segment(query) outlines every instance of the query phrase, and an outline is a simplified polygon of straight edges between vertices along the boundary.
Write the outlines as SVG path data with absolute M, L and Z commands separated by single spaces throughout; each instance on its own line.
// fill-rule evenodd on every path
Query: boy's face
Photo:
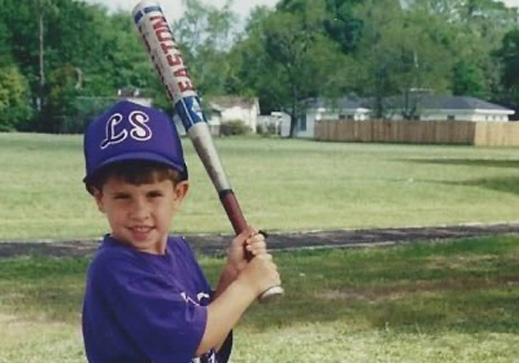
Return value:
M 133 185 L 114 177 L 109 177 L 101 191 L 94 190 L 94 196 L 100 211 L 106 214 L 109 223 L 112 231 L 111 235 L 114 239 L 128 244 L 140 251 L 159 255 L 164 253 L 171 220 L 179 208 L 188 190 L 188 185 L 187 181 L 180 182 L 175 186 L 171 180 L 155 181 L 149 184 Z

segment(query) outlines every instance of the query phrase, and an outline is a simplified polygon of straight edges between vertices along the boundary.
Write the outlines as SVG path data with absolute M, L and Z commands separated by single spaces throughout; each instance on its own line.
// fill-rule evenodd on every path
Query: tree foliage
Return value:
M 392 108 L 383 102 L 393 96 L 403 96 L 406 101 L 403 117 L 413 118 L 416 113 L 416 93 L 449 93 L 479 97 L 519 108 L 519 57 L 518 12 L 499 1 L 487 0 L 280 0 L 275 8 L 256 7 L 241 27 L 240 19 L 231 9 L 231 0 L 220 8 L 199 0 L 185 0 L 186 13 L 172 25 L 192 76 L 201 96 L 228 94 L 259 97 L 263 112 L 284 110 L 292 116 L 292 128 L 304 108 L 306 99 L 319 96 L 336 97 L 347 95 L 371 97 L 376 115 L 383 118 Z M 85 100 L 115 97 L 119 88 L 134 87 L 146 90 L 158 106 L 172 110 L 136 32 L 129 12 L 108 13 L 107 9 L 78 0 L 0 0 L 0 130 L 18 129 L 51 132 L 71 131 L 62 122 L 75 118 Z
M 27 92 L 28 89 L 27 82 L 16 65 L 12 63 L 0 66 L 0 131 L 12 131 L 19 127 L 30 118 L 30 109 L 27 104 L 28 93 Z
M 518 97 L 519 99 L 519 29 L 514 29 L 506 34 L 503 39 L 501 47 L 495 52 L 495 54 L 501 65 L 501 75 L 500 73 L 501 84 L 505 92 L 504 98 L 510 103 L 517 105 L 519 104 Z
M 186 13 L 172 25 L 178 39 L 197 88 L 201 95 L 218 95 L 226 93 L 226 84 L 228 75 L 230 71 L 228 53 L 234 42 L 236 35 L 235 25 L 239 18 L 231 9 L 231 1 L 227 1 L 222 9 L 203 3 L 199 0 L 186 0 Z
M 118 88 L 130 86 L 146 88 L 151 87 L 156 77 L 134 29 L 131 17 L 127 12 L 116 14 L 107 14 L 106 9 L 80 1 L 68 0 L 2 0 L 0 10 L 0 48 L 13 66 L 21 72 L 26 89 L 26 103 L 34 118 L 28 126 L 36 131 L 57 132 L 59 128 L 56 119 L 63 116 L 74 117 L 74 105 L 76 96 L 85 96 L 106 97 L 115 96 Z M 77 85 L 78 74 L 82 75 L 82 83 Z M 41 32 L 43 48 L 40 52 L 40 34 Z M 38 98 L 41 103 L 41 110 L 37 109 Z M 42 21 L 42 33 L 40 30 L 40 17 Z M 40 68 L 40 56 L 43 61 Z
M 340 51 L 340 46 L 326 35 L 323 23 L 326 16 L 326 5 L 324 1 L 300 1 L 292 4 L 298 11 L 292 12 L 284 11 L 268 12 L 264 10 L 257 10 L 249 21 L 250 25 L 245 39 L 237 44 L 234 50 L 234 56 L 237 61 L 236 67 L 241 71 L 236 77 L 241 80 L 241 88 L 261 95 L 263 110 L 283 110 L 291 115 L 291 135 L 296 125 L 296 121 L 303 109 L 306 98 L 327 94 L 334 96 L 343 85 L 333 81 L 339 79 L 344 79 L 343 71 L 349 58 Z M 283 2 L 278 6 L 283 9 Z

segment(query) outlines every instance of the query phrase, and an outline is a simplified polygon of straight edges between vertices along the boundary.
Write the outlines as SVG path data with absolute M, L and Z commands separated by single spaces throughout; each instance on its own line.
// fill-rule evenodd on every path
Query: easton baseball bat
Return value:
M 248 227 L 247 223 L 236 197 L 230 185 L 219 156 L 213 142 L 206 118 L 201 108 L 200 101 L 178 46 L 167 21 L 159 4 L 154 1 L 142 1 L 133 9 L 133 18 L 146 49 L 166 90 L 167 95 L 173 104 L 174 108 L 195 148 L 220 198 L 221 203 L 226 212 L 236 234 L 240 233 Z M 281 286 L 273 286 L 259 295 L 260 302 L 285 293 Z M 248 260 L 254 257 L 246 250 L 245 255 Z

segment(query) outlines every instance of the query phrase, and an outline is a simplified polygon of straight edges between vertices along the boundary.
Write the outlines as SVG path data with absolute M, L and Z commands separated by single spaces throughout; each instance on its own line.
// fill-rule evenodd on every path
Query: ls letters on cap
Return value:
M 134 140 L 144 142 L 150 140 L 154 134 L 151 129 L 147 124 L 150 120 L 149 116 L 144 111 L 133 111 L 129 116 L 130 131 L 126 129 L 124 123 L 121 125 L 124 116 L 119 113 L 113 114 L 108 120 L 106 124 L 106 137 L 102 142 L 100 146 L 103 150 L 112 145 L 120 143 L 130 137 Z

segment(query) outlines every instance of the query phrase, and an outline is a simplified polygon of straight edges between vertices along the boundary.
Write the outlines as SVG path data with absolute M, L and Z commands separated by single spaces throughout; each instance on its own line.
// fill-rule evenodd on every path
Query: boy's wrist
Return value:
M 222 271 L 222 278 L 224 275 L 226 279 L 229 279 L 233 281 L 238 277 L 240 272 L 240 268 L 234 264 L 228 261 Z
M 215 294 L 213 298 L 216 298 L 224 292 L 230 284 L 232 284 L 236 280 L 239 275 L 239 269 L 235 266 L 233 264 L 227 263 L 221 271 L 219 280 L 217 288 Z
M 250 284 L 245 278 L 241 278 L 239 277 L 232 283 L 233 287 L 240 291 L 241 296 L 251 302 L 255 300 L 258 295 L 258 294 L 253 284 Z

